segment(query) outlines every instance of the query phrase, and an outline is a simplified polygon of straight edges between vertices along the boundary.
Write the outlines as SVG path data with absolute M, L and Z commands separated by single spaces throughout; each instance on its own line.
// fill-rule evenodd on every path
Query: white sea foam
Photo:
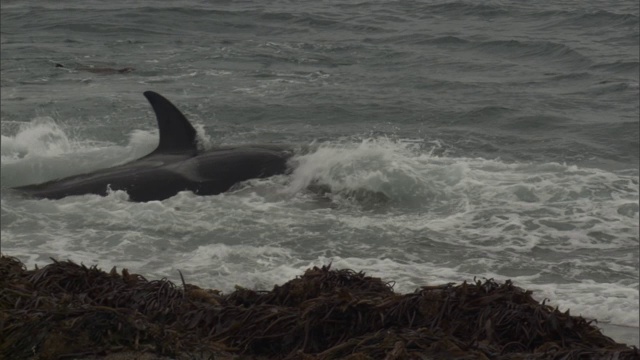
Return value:
M 108 267 L 119 265 L 153 278 L 165 276 L 178 282 L 177 270 L 182 270 L 190 282 L 231 291 L 236 284 L 264 289 L 291 279 L 309 267 L 333 263 L 334 268 L 354 268 L 396 283 L 395 290 L 406 293 L 422 285 L 473 280 L 473 276 L 512 280 L 519 286 L 535 290 L 539 301 L 546 297 L 563 310 L 620 325 L 635 326 L 638 300 L 637 269 L 638 223 L 638 201 L 637 176 L 553 163 L 508 163 L 497 160 L 436 156 L 413 142 L 371 139 L 355 142 L 327 143 L 296 157 L 293 174 L 252 180 L 223 195 L 200 197 L 186 191 L 162 202 L 132 203 L 124 192 L 116 191 L 104 198 L 92 195 L 55 200 L 31 200 L 2 196 L 3 251 L 26 261 L 29 266 L 47 263 L 49 256 Z M 94 161 L 105 154 L 114 162 L 151 152 L 158 139 L 154 132 L 134 131 L 126 146 L 85 147 L 73 145 L 61 159 L 82 155 Z M 56 150 L 44 150 L 39 157 L 30 156 L 28 146 L 24 154 L 3 164 L 3 176 L 35 158 L 49 161 Z M 309 185 L 325 187 L 321 192 Z M 18 145 L 7 147 L 10 154 Z
M 1 149 L 2 159 L 2 163 L 16 161 L 23 158 L 31 156 L 57 156 L 71 152 L 74 146 L 60 126 L 50 117 L 39 117 L 28 123 L 24 123 L 20 128 L 19 132 L 14 136 L 8 136 L 2 135 Z
M 152 151 L 158 145 L 157 132 L 151 131 L 134 130 L 130 135 L 128 145 L 122 146 L 103 141 L 80 139 L 75 136 L 72 130 L 60 125 L 53 119 L 49 117 L 40 117 L 21 125 L 17 133 L 12 136 L 2 135 L 2 185 L 8 187 L 33 183 L 37 183 L 121 164 L 138 158 Z

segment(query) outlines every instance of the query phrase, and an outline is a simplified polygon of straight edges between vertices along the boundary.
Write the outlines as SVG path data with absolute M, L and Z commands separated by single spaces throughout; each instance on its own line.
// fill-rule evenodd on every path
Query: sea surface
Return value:
M 111 269 L 114 265 L 153 278 L 166 277 L 179 283 L 179 269 L 187 282 L 231 292 L 236 285 L 267 290 L 319 265 L 355 269 L 396 283 L 394 289 L 405 294 L 421 286 L 488 278 L 510 280 L 564 311 L 597 320 L 619 340 L 638 345 L 639 295 L 639 1 L 309 1 L 1 1 L 1 253 L 19 258 L 29 266 L 50 264 L 50 257 Z M 159 141 L 154 116 L 141 92 L 158 91 L 176 104 L 196 126 L 202 148 L 247 143 L 289 144 L 312 149 L 294 156 L 291 174 L 249 181 L 222 195 L 200 197 L 186 191 L 164 201 L 131 203 L 124 192 L 46 200 L 20 198 L 8 187 L 36 183 L 128 162 L 151 152 Z

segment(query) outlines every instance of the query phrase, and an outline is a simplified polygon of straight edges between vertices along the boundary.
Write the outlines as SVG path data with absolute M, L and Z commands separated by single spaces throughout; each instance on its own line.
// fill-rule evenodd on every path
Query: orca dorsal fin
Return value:
M 197 153 L 196 131 L 183 114 L 167 99 L 155 92 L 151 91 L 147 91 L 143 93 L 154 110 L 159 130 L 159 146 L 150 154 L 167 153 L 172 154 L 190 152 Z

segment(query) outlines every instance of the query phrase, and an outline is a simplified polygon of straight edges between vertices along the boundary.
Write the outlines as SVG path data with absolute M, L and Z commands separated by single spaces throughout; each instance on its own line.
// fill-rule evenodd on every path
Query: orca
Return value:
M 146 91 L 144 95 L 152 107 L 155 114 L 159 130 L 159 144 L 153 152 L 141 158 L 122 165 L 33 185 L 22 186 L 12 188 L 25 195 L 37 198 L 60 199 L 69 196 L 91 194 L 106 196 L 110 191 L 121 190 L 127 192 L 131 201 L 142 202 L 167 199 L 182 191 L 190 191 L 198 195 L 216 195 L 227 191 L 235 185 L 243 181 L 255 178 L 263 178 L 288 172 L 289 168 L 288 162 L 293 154 L 292 150 L 286 147 L 271 145 L 252 145 L 219 147 L 202 152 L 198 148 L 195 129 L 182 113 L 168 100 L 156 92 Z

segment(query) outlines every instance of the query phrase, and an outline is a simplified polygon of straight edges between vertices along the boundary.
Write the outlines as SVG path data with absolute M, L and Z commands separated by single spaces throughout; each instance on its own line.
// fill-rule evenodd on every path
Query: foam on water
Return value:
M 58 201 L 21 199 L 5 193 L 2 199 L 3 251 L 23 259 L 29 266 L 46 263 L 49 256 L 103 266 L 124 266 L 152 277 L 166 276 L 176 281 L 179 268 L 191 282 L 230 291 L 235 284 L 265 288 L 284 282 L 310 266 L 334 263 L 335 267 L 349 267 L 397 282 L 395 290 L 406 293 L 421 285 L 470 280 L 475 276 L 511 279 L 518 285 L 536 291 L 537 298 L 551 298 L 552 303 L 575 313 L 620 325 L 637 326 L 638 290 L 637 274 L 638 220 L 638 175 L 622 174 L 555 163 L 508 163 L 504 161 L 434 155 L 430 144 L 381 138 L 312 144 L 309 151 L 295 156 L 293 174 L 248 181 L 229 193 L 204 198 L 185 191 L 162 202 L 130 203 L 125 192 L 117 191 L 104 198 L 93 195 L 66 198 Z M 90 171 L 97 163 L 114 163 L 150 152 L 156 144 L 157 133 L 133 131 L 126 146 L 91 147 L 89 142 L 74 142 L 53 126 L 48 127 L 58 141 L 70 144 L 63 156 L 56 156 L 63 146 L 45 146 L 41 144 L 55 137 L 46 136 L 30 145 L 18 141 L 26 130 L 21 130 L 3 150 L 3 178 L 33 179 L 43 175 L 34 170 L 33 163 L 48 164 L 54 157 L 59 159 L 44 175 L 51 177 L 55 168 L 66 168 L 67 173 Z
M 52 117 L 39 117 L 21 125 L 16 134 L 12 136 L 2 135 L 1 157 L 2 161 L 2 187 L 8 187 L 36 183 L 87 172 L 120 164 L 136 159 L 152 151 L 158 145 L 157 132 L 134 130 L 131 134 L 127 145 L 121 146 L 108 142 L 82 139 L 78 138 L 67 128 L 58 124 Z
M 59 156 L 70 152 L 74 146 L 65 133 L 51 117 L 39 117 L 28 123 L 23 123 L 20 127 L 19 131 L 14 137 L 2 135 L 1 149 L 2 161 L 3 164 L 16 161 L 25 157 L 42 156 Z
M 385 195 L 391 197 L 395 194 L 403 196 L 392 189 L 385 189 L 384 185 L 397 182 L 418 183 L 422 180 L 420 172 L 421 153 L 412 150 L 412 143 L 401 143 L 382 138 L 379 139 L 367 139 L 357 142 L 350 141 L 339 143 L 333 143 L 329 142 L 319 145 L 315 151 L 299 156 L 295 160 L 297 164 L 288 190 L 295 192 L 300 191 L 315 182 L 325 183 L 334 191 L 364 187 L 374 191 L 386 191 Z M 406 194 L 415 195 L 409 188 Z

